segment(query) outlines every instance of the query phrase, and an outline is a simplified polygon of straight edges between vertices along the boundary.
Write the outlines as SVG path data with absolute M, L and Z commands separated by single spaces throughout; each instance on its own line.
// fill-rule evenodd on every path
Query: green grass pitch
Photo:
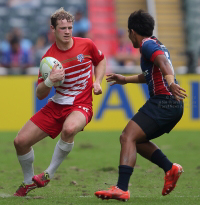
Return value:
M 29 193 L 27 197 L 12 197 L 15 191 L 23 180 L 22 172 L 16 156 L 13 143 L 16 133 L 10 132 L 0 132 L 0 205 L 41 205 L 45 204 L 52 205 L 58 205 L 62 204 L 69 205 L 82 205 L 117 204 L 125 203 L 114 200 L 104 200 L 98 199 L 93 195 L 96 190 L 109 188 L 110 186 L 116 184 L 118 176 L 118 170 L 120 146 L 119 140 L 120 132 L 93 132 L 85 131 L 78 134 L 75 139 L 75 147 L 64 161 L 47 187 L 36 189 Z M 153 140 L 162 150 L 172 162 L 180 163 L 184 168 L 184 172 L 180 178 L 174 191 L 173 190 L 169 196 L 161 196 L 164 180 L 164 172 L 155 165 L 138 155 L 137 164 L 130 181 L 129 188 L 131 194 L 131 198 L 126 204 L 149 205 L 172 205 L 176 204 L 179 205 L 200 204 L 200 187 L 199 183 L 200 179 L 200 132 L 196 131 L 174 131 L 157 139 Z M 35 156 L 34 169 L 35 167 L 35 174 L 39 174 L 47 168 L 50 162 L 54 148 L 58 138 L 54 140 L 47 138 L 34 146 Z

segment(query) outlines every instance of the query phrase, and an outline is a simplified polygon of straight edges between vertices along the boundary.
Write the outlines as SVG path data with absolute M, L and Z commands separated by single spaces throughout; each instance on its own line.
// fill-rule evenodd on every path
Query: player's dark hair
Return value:
M 128 29 L 130 30 L 132 29 L 137 33 L 142 36 L 148 37 L 152 36 L 154 28 L 155 22 L 152 16 L 148 13 L 142 10 L 139 10 L 132 13 L 131 14 L 128 19 Z
M 73 24 L 74 20 L 74 16 L 68 12 L 64 10 L 64 9 L 62 6 L 61 8 L 55 11 L 51 16 L 51 24 L 55 29 L 57 25 L 57 20 L 65 19 L 69 22 L 72 22 Z

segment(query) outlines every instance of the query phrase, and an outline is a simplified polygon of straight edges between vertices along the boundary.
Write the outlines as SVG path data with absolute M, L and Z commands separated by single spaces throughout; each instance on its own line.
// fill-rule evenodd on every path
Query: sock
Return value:
M 164 155 L 160 149 L 156 149 L 158 150 L 154 151 L 151 157 L 151 162 L 152 162 L 157 165 L 165 171 L 165 173 L 171 169 L 173 164 L 174 163 L 170 162 L 168 158 Z
M 74 145 L 74 141 L 73 143 L 70 143 L 64 142 L 61 138 L 57 143 L 55 147 L 53 156 L 51 162 L 49 166 L 45 171 L 46 172 L 49 174 L 51 180 L 51 178 L 53 178 L 55 172 L 59 166 L 62 162 L 72 149 Z
M 125 165 L 120 165 L 119 168 L 119 175 L 118 180 L 117 187 L 123 190 L 123 191 L 127 191 L 128 189 L 128 184 L 133 171 L 133 168 L 129 166 Z
M 33 183 L 32 178 L 34 175 L 33 163 L 34 159 L 34 152 L 33 148 L 30 149 L 32 150 L 28 153 L 24 155 L 17 155 L 20 165 L 21 165 L 24 176 L 24 183 L 27 184 L 31 184 Z

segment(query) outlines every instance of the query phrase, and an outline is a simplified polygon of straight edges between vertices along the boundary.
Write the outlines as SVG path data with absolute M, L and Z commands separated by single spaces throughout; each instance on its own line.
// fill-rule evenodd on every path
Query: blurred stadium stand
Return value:
M 28 38 L 34 42 L 35 42 L 38 36 L 41 32 L 48 31 L 49 29 L 49 22 L 50 16 L 53 12 L 61 7 L 65 7 L 65 10 L 70 10 L 73 14 L 73 11 L 75 11 L 77 7 L 82 7 L 86 12 L 86 0 L 72 0 L 74 1 L 68 0 L 30 0 L 30 4 L 9 5 L 9 0 L 0 0 L 0 23 L 1 27 L 0 34 L 0 40 L 3 40 L 5 38 L 5 34 L 9 32 L 10 31 L 12 27 L 17 27 L 22 29 L 24 34 L 26 38 Z M 37 4 L 31 3 L 35 1 L 37 2 Z
M 7 0 L 0 0 L 0 43 L 5 39 L 5 35 L 14 27 L 20 28 L 24 32 L 24 37 L 30 39 L 35 44 L 36 40 L 41 33 L 46 33 L 49 29 L 49 17 L 58 8 L 62 7 L 74 14 L 77 8 L 81 8 L 89 19 L 91 23 L 91 27 L 90 36 L 107 58 L 112 55 L 112 48 L 116 46 L 116 41 L 117 29 L 120 28 L 127 30 L 127 21 L 129 14 L 138 9 L 148 10 L 152 15 L 148 5 L 154 4 L 155 10 L 154 16 L 156 20 L 156 31 L 158 39 L 169 49 L 173 65 L 177 73 L 195 72 L 197 65 L 197 61 L 200 54 L 200 23 L 199 19 L 200 15 L 200 0 L 115 0 L 36 0 L 28 0 L 23 4 L 16 4 L 17 1 Z M 135 67 L 135 72 L 138 72 L 138 67 Z
M 187 65 L 185 49 L 186 51 L 185 44 L 185 34 L 184 29 L 183 14 L 181 6 L 181 1 L 179 0 L 161 0 L 163 1 L 156 0 L 156 9 L 157 21 L 158 37 L 163 44 L 169 49 L 171 56 L 172 61 L 174 68 L 182 67 Z
M 181 0 L 155 0 L 149 2 L 155 4 L 155 16 L 157 27 L 157 36 L 160 41 L 168 48 L 170 52 L 173 65 L 177 72 L 181 73 L 182 72 L 184 73 L 188 71 L 184 68 L 187 66 L 187 60 L 185 42 L 186 41 L 185 37 L 182 6 Z M 139 9 L 148 10 L 147 6 L 148 0 L 116 0 L 116 5 L 117 23 L 118 27 L 121 27 L 127 30 L 127 20 L 130 14 L 134 11 Z M 148 12 L 152 14 L 151 11 Z
M 91 37 L 98 47 L 105 55 L 108 59 L 112 54 L 112 47 L 116 47 L 117 35 L 116 15 L 115 10 L 115 0 L 88 0 L 88 16 L 92 26 L 90 33 L 91 33 Z
M 198 0 L 184 0 L 183 3 L 183 8 L 185 15 L 185 32 L 187 36 L 186 47 L 187 47 L 187 51 L 189 58 L 189 68 L 191 73 L 195 73 L 197 70 L 199 74 L 198 62 L 198 58 L 200 58 L 200 20 L 199 22 L 200 16 L 200 1 Z

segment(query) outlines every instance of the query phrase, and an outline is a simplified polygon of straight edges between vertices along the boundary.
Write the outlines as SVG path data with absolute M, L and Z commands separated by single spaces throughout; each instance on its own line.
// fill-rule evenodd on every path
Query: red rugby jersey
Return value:
M 93 83 L 92 72 L 92 65 L 97 66 L 100 61 L 104 59 L 104 55 L 97 48 L 94 43 L 90 39 L 86 38 L 72 37 L 73 41 L 73 46 L 69 50 L 63 51 L 59 49 L 55 43 L 52 45 L 43 57 L 53 57 L 62 63 L 62 65 L 65 70 L 65 78 L 64 82 L 60 87 L 56 87 L 56 91 L 55 95 L 50 99 L 59 104 L 68 104 L 68 105 L 85 103 L 84 104 L 92 105 L 92 87 Z M 38 84 L 44 81 L 41 76 L 41 73 L 39 73 L 38 78 Z

